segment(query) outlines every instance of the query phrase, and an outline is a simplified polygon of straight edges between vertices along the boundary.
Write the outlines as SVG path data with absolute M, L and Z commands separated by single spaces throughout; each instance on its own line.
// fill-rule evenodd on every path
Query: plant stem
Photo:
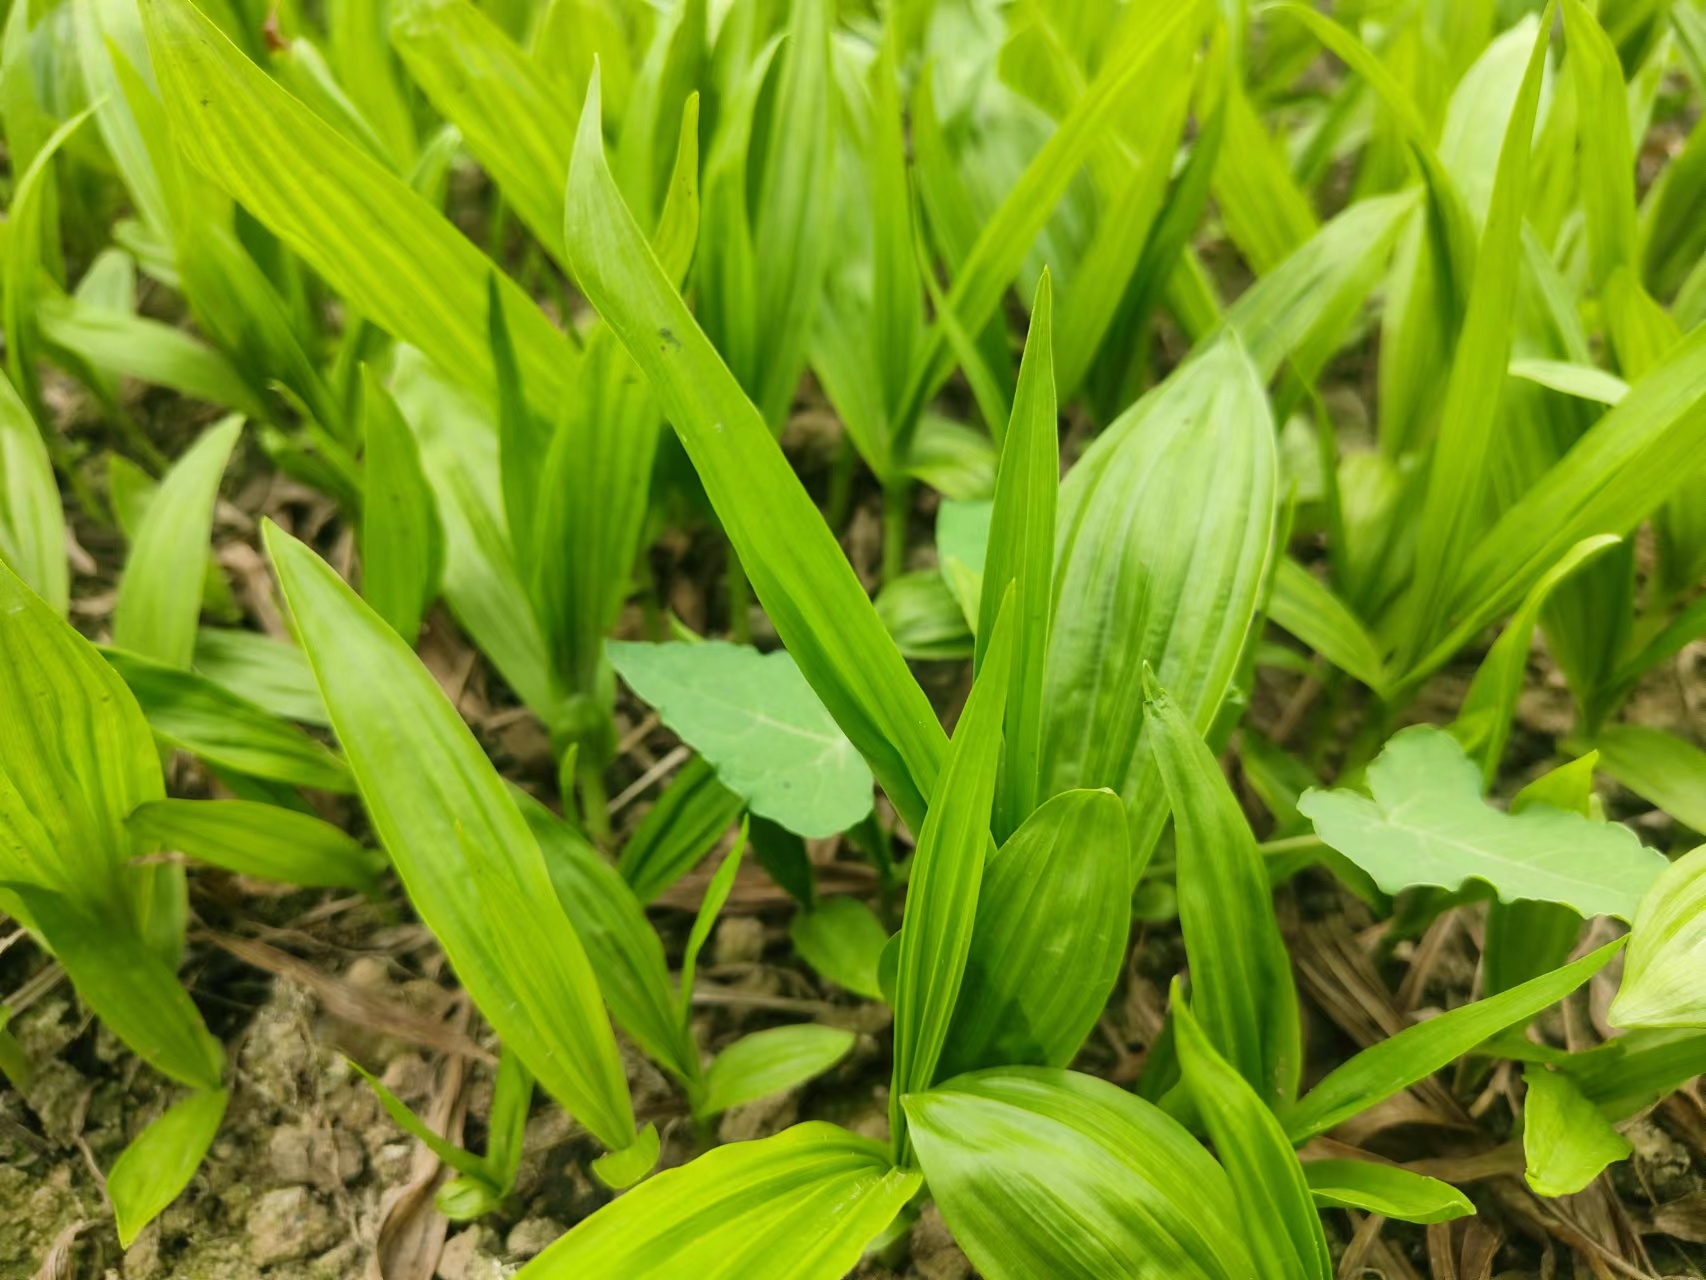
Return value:
M 882 582 L 886 584 L 901 576 L 905 569 L 908 527 L 911 509 L 912 483 L 909 479 L 897 478 L 884 491 L 883 525 Z
M 738 643 L 750 643 L 751 631 L 749 614 L 751 598 L 750 586 L 736 549 L 730 544 L 727 549 L 727 559 L 725 569 L 725 584 L 728 608 L 728 625 L 731 639 Z
M 579 795 L 584 829 L 591 840 L 600 847 L 609 847 L 611 835 L 607 794 L 600 766 L 583 752 L 576 768 Z

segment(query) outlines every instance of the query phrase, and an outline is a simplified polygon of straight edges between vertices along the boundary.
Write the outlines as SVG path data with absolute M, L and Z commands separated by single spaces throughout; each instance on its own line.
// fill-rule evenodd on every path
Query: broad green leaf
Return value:
M 685 765 L 651 807 L 624 844 L 617 868 L 642 903 L 649 903 L 688 872 L 713 848 L 744 809 L 744 800 L 722 784 L 711 764 L 697 755 Z
M 404 173 L 417 159 L 416 130 L 410 101 L 406 94 L 385 36 L 385 7 L 362 0 L 329 0 L 324 12 L 328 39 L 327 55 L 337 83 L 344 89 L 362 118 L 368 121 L 395 169 Z
M 664 723 L 714 767 L 722 784 L 746 801 L 752 811 L 808 838 L 828 837 L 854 826 L 871 808 L 871 773 L 785 651 L 766 654 L 750 647 L 714 641 L 700 644 L 613 642 L 608 645 L 612 665 L 639 697 L 657 710 Z
M 1193 996 L 1207 1039 L 1270 1107 L 1295 1096 L 1301 1066 L 1301 1024 L 1289 957 L 1277 926 L 1265 863 L 1244 816 L 1211 750 L 1168 694 L 1152 686 L 1146 690 L 1147 725 L 1174 821 L 1179 918 L 1191 967 Z
M 0 880 L 38 884 L 74 899 L 97 895 L 117 881 L 131 851 L 123 820 L 140 803 L 164 797 L 159 759 L 137 701 L 96 650 L 4 565 L 0 565 Z
M 292 725 L 207 678 L 160 664 L 122 650 L 104 649 L 102 655 L 129 688 L 156 736 L 220 768 L 259 778 L 339 792 L 355 789 L 346 763 L 323 744 Z
M 1113 1275 L 1143 1280 L 1240 1280 L 1257 1274 L 1245 1246 L 1233 1192 L 1224 1172 L 1185 1129 L 1157 1108 L 1107 1081 L 1058 1069 L 1017 1067 L 972 1073 L 904 1099 L 912 1134 L 929 1185 L 958 1243 L 987 1280 L 1106 1280 Z
M 1379 644 L 1367 631 L 1349 607 L 1312 573 L 1287 555 L 1277 562 L 1268 609 L 1270 619 L 1308 645 L 1335 666 L 1363 682 L 1378 695 L 1385 695 L 1389 678 Z
M 933 1084 L 946 1043 L 971 948 L 1002 745 L 1002 726 L 1010 688 L 1013 636 L 1013 590 L 1010 586 L 979 677 L 959 719 L 942 775 L 921 830 L 910 873 L 906 916 L 900 939 L 892 1003 L 895 1015 L 893 1079 L 889 1110 L 893 1148 L 898 1158 L 907 1151 L 901 1098 Z
M 1475 1207 L 1464 1194 L 1447 1183 L 1393 1166 L 1364 1160 L 1330 1159 L 1304 1162 L 1303 1169 L 1311 1195 L 1318 1206 L 1352 1208 L 1408 1222 L 1427 1224 L 1446 1222 L 1476 1213 Z
M 1284 1130 L 1267 1103 L 1233 1065 L 1220 1055 L 1184 1000 L 1178 978 L 1173 980 L 1170 1004 L 1181 1072 L 1232 1186 L 1244 1232 L 1263 1277 L 1327 1280 L 1334 1274 L 1326 1240 L 1302 1168 Z
M 434 497 L 422 468 L 415 436 L 382 383 L 364 366 L 362 377 L 364 457 L 364 493 L 362 507 L 363 597 L 408 644 L 415 644 L 423 617 L 436 594 L 443 561 L 442 536 Z
M 1283 143 L 1273 138 L 1235 75 L 1227 84 L 1226 136 L 1213 177 L 1212 191 L 1226 219 L 1228 235 L 1257 275 L 1264 276 L 1319 230 L 1319 224 L 1305 192 L 1296 184 Z
M 1523 1074 L 1527 1086 L 1523 1109 L 1523 1142 L 1526 1164 L 1525 1179 L 1538 1195 L 1552 1197 L 1575 1194 L 1585 1189 L 1608 1165 L 1627 1157 L 1632 1149 L 1629 1141 L 1619 1134 L 1566 1075 L 1539 1064 L 1530 1064 Z
M 1477 1001 L 1411 1026 L 1359 1053 L 1332 1071 L 1294 1106 L 1281 1115 L 1293 1143 L 1302 1142 L 1371 1107 L 1437 1071 L 1507 1027 L 1523 1022 L 1562 999 L 1604 967 L 1624 945 L 1620 938 L 1559 969 L 1492 997 Z
M 478 159 L 531 233 L 556 257 L 561 259 L 563 193 L 576 122 L 573 99 L 567 99 L 481 9 L 467 0 L 399 0 L 391 6 L 390 37 L 408 72 L 435 109 L 460 131 L 470 152 Z
M 985 1066 L 1016 1064 L 1065 1066 L 1072 1060 L 1104 1010 L 1123 961 L 1130 924 L 1128 891 L 1129 843 L 1123 807 L 1110 791 L 1066 791 L 1041 805 L 988 860 L 983 873 L 964 978 L 939 1070 L 945 1076 Z
M 114 1210 L 121 1248 L 128 1249 L 142 1229 L 182 1193 L 207 1151 L 224 1115 L 229 1095 L 224 1089 L 203 1089 L 186 1096 L 153 1121 L 123 1151 L 107 1175 L 106 1192 Z
M 141 0 L 143 19 L 173 137 L 189 160 L 341 292 L 364 317 L 427 353 L 434 362 L 490 400 L 495 390 L 485 327 L 485 296 L 491 264 L 464 236 L 420 196 L 286 92 L 238 49 L 189 0 Z M 532 403 L 548 413 L 569 394 L 575 381 L 572 349 L 514 284 L 502 279 L 520 363 Z
M 71 979 L 80 999 L 145 1063 L 178 1082 L 200 1089 L 219 1089 L 226 1060 L 221 1045 L 208 1031 L 199 1012 L 154 940 L 144 934 L 130 905 L 109 893 L 85 892 L 80 896 L 14 882 L 0 887 L 12 892 Z
M 1664 855 L 1642 846 L 1634 833 L 1619 824 L 1596 823 L 1579 814 L 1539 805 L 1519 814 L 1506 814 L 1482 802 L 1480 772 L 1447 732 L 1420 724 L 1395 734 L 1366 772 L 1372 800 L 1346 788 L 1307 792 L 1298 804 L 1323 840 L 1367 871 L 1387 893 L 1424 884 L 1455 890 L 1472 878 L 1490 884 L 1504 903 L 1524 899 L 1565 904 L 1584 917 L 1605 914 L 1631 920 L 1644 892 L 1664 868 Z
M 165 799 L 143 803 L 127 818 L 127 826 L 142 847 L 174 850 L 235 873 L 291 884 L 371 890 L 386 864 L 383 857 L 365 848 L 339 828 L 309 814 L 244 800 Z
M 596 84 L 584 110 L 570 174 L 566 237 L 571 263 L 586 294 L 645 372 L 669 421 L 680 436 L 740 561 L 779 635 L 826 708 L 870 766 L 905 822 L 917 831 L 947 744 L 927 700 L 892 643 L 843 554 L 756 410 L 699 329 L 622 202 L 604 160 Z
M 544 1087 L 609 1147 L 625 1150 L 634 1140 L 633 1114 L 615 1040 L 582 944 L 557 902 L 539 847 L 489 761 L 430 673 L 404 644 L 312 551 L 269 524 L 264 532 L 273 563 L 371 819 L 419 914 L 438 937 L 462 982 L 500 1036 L 513 1047 Z
M 981 587 L 974 669 L 986 658 L 999 612 L 1011 583 L 1015 594 L 1013 671 L 1008 694 L 1000 783 L 996 800 L 994 830 L 999 840 L 1018 828 L 1037 807 L 1040 786 L 1044 686 L 1053 604 L 1053 563 L 1060 467 L 1051 324 L 1052 297 L 1049 273 L 1045 269 L 1038 283 L 1018 384 L 998 471 Z
M 850 1051 L 857 1037 L 850 1031 L 811 1023 L 766 1029 L 748 1034 L 718 1053 L 706 1074 L 707 1096 L 699 1111 L 709 1116 L 796 1086 L 830 1069 Z
M 873 911 L 853 898 L 830 897 L 798 912 L 790 924 L 789 935 L 797 954 L 823 977 L 856 994 L 874 1000 L 883 999 L 878 976 L 879 959 L 890 937 Z
M 1608 1014 L 1608 1021 L 1619 1027 L 1706 1027 L 1706 984 L 1702 983 L 1701 958 L 1706 951 L 1706 845 L 1675 861 L 1650 887 L 1634 919 L 1621 986 Z
M 56 613 L 64 614 L 69 602 L 69 570 L 65 549 L 65 521 L 51 461 L 40 431 L 9 378 L 0 380 L 0 557 L 29 588 L 47 602 Z
M 1465 696 L 1452 731 L 1469 751 L 1480 756 L 1484 782 L 1490 786 L 1498 771 L 1526 675 L 1532 636 L 1544 606 L 1556 587 L 1589 560 L 1621 541 L 1615 535 L 1603 535 L 1582 541 L 1530 588 L 1520 607 L 1483 660 Z
M 680 1168 L 665 1171 L 587 1218 L 518 1273 L 527 1280 L 570 1280 L 590 1276 L 693 1276 L 705 1280 L 837 1280 L 857 1265 L 864 1247 L 889 1224 L 921 1184 L 918 1173 L 891 1166 L 881 1145 L 822 1122 L 807 1122 L 768 1139 L 720 1146 Z
M 256 632 L 224 628 L 202 628 L 197 635 L 193 668 L 197 673 L 278 716 L 306 724 L 325 726 L 329 724 L 319 690 L 305 655 L 293 645 Z
M 1148 859 L 1165 818 L 1162 783 L 1148 745 L 1139 741 L 1143 725 L 1142 671 L 1147 662 L 1197 732 L 1209 731 L 1231 686 L 1256 610 L 1275 536 L 1277 495 L 1275 433 L 1260 378 L 1234 336 L 1229 334 L 1192 359 L 1097 438 L 1062 484 L 1055 578 L 1055 609 L 1045 699 L 1043 796 L 1074 787 L 1114 789 L 1126 801 L 1133 828 L 1133 883 Z
M 558 900 L 592 959 L 602 993 L 614 1019 L 642 1049 L 684 1083 L 693 1084 L 700 1075 L 699 1054 L 680 1012 L 661 941 L 646 918 L 641 902 L 612 866 L 574 830 L 538 803 L 516 793 L 516 801 L 539 845 Z
M 1706 832 L 1706 752 L 1672 733 L 1636 723 L 1621 723 L 1604 727 L 1594 739 L 1601 768 L 1638 795 L 1665 810 L 1671 816 L 1695 831 Z
M 244 423 L 232 416 L 204 433 L 166 475 L 134 535 L 114 607 L 113 645 L 173 668 L 188 669 L 193 659 L 214 510 L 220 480 Z

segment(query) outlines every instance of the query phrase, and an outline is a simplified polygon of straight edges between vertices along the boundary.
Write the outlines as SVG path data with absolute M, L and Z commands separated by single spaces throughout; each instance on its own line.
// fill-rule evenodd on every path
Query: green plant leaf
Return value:
M 668 420 L 679 435 L 761 603 L 801 671 L 859 753 L 864 756 L 904 820 L 917 831 L 946 747 L 945 735 L 827 527 L 789 466 L 762 418 L 699 329 L 622 202 L 604 159 L 596 84 L 590 89 L 570 170 L 566 238 L 572 265 L 584 291 L 648 377 Z
M 715 768 L 721 784 L 744 799 L 752 811 L 808 838 L 828 837 L 853 826 L 871 809 L 871 773 L 785 651 L 765 654 L 746 646 L 713 641 L 698 644 L 611 642 L 608 647 L 612 665 L 639 697 L 654 707 L 666 724 Z
M 572 828 L 538 803 L 516 791 L 515 799 L 540 847 L 559 902 L 587 950 L 613 1018 L 642 1049 L 684 1083 L 696 1082 L 700 1074 L 699 1053 L 682 1018 L 661 942 L 646 917 L 641 902 L 613 867 Z
M 439 938 L 460 979 L 500 1036 L 513 1047 L 544 1087 L 609 1147 L 623 1150 L 633 1143 L 634 1125 L 626 1080 L 594 974 L 577 935 L 559 907 L 537 843 L 474 738 L 429 672 L 402 642 L 310 549 L 268 524 L 265 542 L 371 819 L 419 914 Z M 488 927 L 495 918 L 506 922 L 502 931 Z
M 1264 1277 L 1327 1280 L 1334 1274 L 1327 1244 L 1302 1168 L 1284 1130 L 1268 1104 L 1230 1062 L 1219 1054 L 1183 999 L 1179 979 L 1173 979 L 1170 1006 L 1181 1070 L 1232 1186 L 1246 1237 Z
M 470 1178 L 484 1180 L 487 1172 L 485 1161 L 481 1157 L 440 1135 L 389 1089 L 384 1083 L 353 1060 L 346 1061 L 366 1082 L 376 1095 L 385 1111 L 400 1128 L 424 1144 L 443 1164 Z
M 990 857 L 984 869 L 963 981 L 938 1073 L 949 1076 L 985 1066 L 1016 1064 L 1065 1066 L 1072 1060 L 1104 1010 L 1122 964 L 1131 920 L 1128 893 L 1129 842 L 1123 807 L 1110 791 L 1067 791 L 1047 801 Z
M 1371 1107 L 1433 1073 L 1507 1027 L 1522 1022 L 1566 996 L 1605 966 L 1624 945 L 1621 938 L 1559 969 L 1491 997 L 1455 1009 L 1408 1028 L 1360 1052 L 1331 1072 L 1282 1117 L 1293 1143 L 1302 1142 Z
M 748 840 L 748 827 L 744 820 L 739 835 L 710 880 L 696 915 L 684 948 L 679 981 L 679 1014 L 683 1025 L 689 1020 L 697 960 L 732 890 Z
M 1183 1127 L 1152 1105 L 1106 1081 L 1058 1069 L 1016 1067 L 971 1073 L 904 1099 L 910 1126 L 929 1187 L 956 1239 L 981 1274 L 992 1280 L 1104 1280 L 1111 1276 L 1230 1280 L 1258 1274 L 1245 1247 L 1232 1189 L 1222 1169 Z
M 1000 783 L 997 793 L 994 824 L 996 839 L 1003 839 L 1029 817 L 1039 801 L 1045 677 L 1053 603 L 1053 563 L 1060 467 L 1051 324 L 1052 297 L 1049 273 L 1045 270 L 1039 279 L 1010 421 L 1004 441 L 990 520 L 977 625 L 974 669 L 985 659 L 1009 584 L 1015 591 L 1013 672 L 1009 687 Z
M 114 607 L 113 637 L 114 645 L 171 667 L 187 669 L 193 660 L 205 568 L 210 552 L 211 523 L 220 480 L 244 423 L 232 416 L 204 433 L 165 476 L 134 535 Z
M 1706 752 L 1672 733 L 1636 723 L 1620 723 L 1604 727 L 1594 739 L 1601 768 L 1638 795 L 1656 805 L 1693 830 L 1706 833 Z
M 293 645 L 260 633 L 226 628 L 202 628 L 197 635 L 193 668 L 198 674 L 279 717 L 322 727 L 330 724 L 306 656 Z
M 1290 961 L 1275 918 L 1266 865 L 1246 820 L 1211 750 L 1168 694 L 1151 685 L 1146 690 L 1146 714 L 1152 748 L 1162 776 L 1175 827 L 1179 918 L 1191 967 L 1194 1000 L 1208 1040 L 1270 1107 L 1295 1096 L 1302 1058 L 1300 1017 Z
M 797 953 L 823 977 L 856 994 L 876 1001 L 884 998 L 878 978 L 879 959 L 890 937 L 873 911 L 853 898 L 830 897 L 797 912 L 790 924 L 789 935 Z
M 362 375 L 364 458 L 364 498 L 362 506 L 363 597 L 408 644 L 415 644 L 423 617 L 436 594 L 443 563 L 443 537 L 433 493 L 423 471 L 415 436 L 382 383 L 365 366 Z
M 107 1175 L 106 1190 L 114 1211 L 121 1248 L 128 1249 L 142 1229 L 182 1193 L 210 1146 L 225 1112 L 229 1094 L 223 1089 L 204 1089 L 189 1094 L 150 1123 L 123 1151 Z
M 1480 772 L 1447 732 L 1419 724 L 1394 735 L 1366 773 L 1373 800 L 1345 789 L 1306 792 L 1298 804 L 1326 843 L 1365 869 L 1387 893 L 1424 884 L 1456 889 L 1472 878 L 1490 883 L 1504 903 L 1523 899 L 1565 904 L 1586 918 L 1604 913 L 1631 920 L 1643 893 L 1664 868 L 1663 855 L 1642 846 L 1634 833 L 1618 824 L 1594 823 L 1581 815 L 1539 805 L 1514 816 L 1489 807 L 1480 798 Z
M 1234 336 L 1228 334 L 1197 355 L 1099 436 L 1062 485 L 1055 577 L 1056 608 L 1049 653 L 1045 703 L 1043 795 L 1075 787 L 1113 789 L 1125 800 L 1132 823 L 1133 884 L 1149 858 L 1164 822 L 1163 789 L 1151 751 L 1139 739 L 1143 727 L 1142 670 L 1147 662 L 1198 732 L 1209 731 L 1231 686 L 1253 620 L 1276 533 L 1277 467 L 1273 426 L 1260 379 Z
M 642 903 L 650 902 L 694 867 L 714 847 L 745 807 L 745 801 L 721 783 L 712 765 L 701 756 L 693 756 L 654 803 L 624 844 L 617 868 Z
M 115 649 L 103 649 L 102 655 L 128 686 L 156 736 L 216 766 L 258 778 L 338 792 L 351 792 L 355 787 L 346 763 L 326 746 L 292 725 L 206 678 Z
M 173 138 L 189 160 L 348 298 L 361 315 L 425 352 L 438 365 L 491 401 L 495 391 L 483 306 L 491 264 L 463 235 L 415 192 L 290 95 L 247 57 L 187 0 L 141 0 L 143 21 Z M 549 413 L 574 386 L 574 350 L 508 278 L 501 279 L 525 383 L 537 409 Z
M 822 1122 L 807 1122 L 768 1139 L 720 1146 L 682 1167 L 663 1172 L 581 1222 L 518 1273 L 527 1280 L 561 1280 L 589 1276 L 691 1275 L 715 1280 L 837 1280 L 856 1265 L 866 1244 L 886 1227 L 920 1185 L 918 1173 L 890 1166 L 881 1145 Z
M 133 811 L 126 824 L 139 843 L 149 848 L 171 849 L 233 872 L 294 885 L 340 887 L 371 891 L 387 863 L 382 855 L 365 848 L 339 828 L 311 815 L 245 800 L 166 799 L 146 802 Z
M 1672 863 L 1650 886 L 1632 923 L 1630 947 L 1619 992 L 1608 1013 L 1608 1021 L 1619 1027 L 1706 1027 L 1706 985 L 1702 984 L 1701 958 L 1706 952 L 1706 845 Z
M 1287 555 L 1277 562 L 1268 611 L 1271 620 L 1310 646 L 1326 660 L 1368 686 L 1378 695 L 1385 696 L 1389 677 L 1379 643 L 1367 631 L 1349 607 L 1318 578 Z
M 814 1024 L 804 1024 L 766 1029 L 748 1034 L 718 1053 L 706 1074 L 707 1095 L 699 1111 L 709 1116 L 796 1086 L 830 1069 L 850 1051 L 857 1037 L 851 1031 Z
M 1523 1075 L 1527 1086 L 1523 1110 L 1523 1144 L 1526 1164 L 1525 1177 L 1531 1189 L 1542 1196 L 1553 1197 L 1575 1194 L 1585 1189 L 1608 1165 L 1627 1157 L 1633 1148 L 1566 1075 L 1539 1064 L 1529 1064 Z
M 1596 367 L 1538 358 L 1520 358 L 1511 360 L 1509 370 L 1510 374 L 1570 396 L 1611 406 L 1618 404 L 1628 394 L 1629 386 L 1625 381 Z
M 902 1097 L 929 1087 L 935 1079 L 965 975 L 988 844 L 990 815 L 997 779 L 1012 660 L 1012 605 L 1005 602 L 982 669 L 959 719 L 940 782 L 925 819 L 910 872 L 905 925 L 900 934 L 893 1000 L 895 1022 L 890 1117 L 893 1148 L 898 1157 L 906 1151 Z
M 900 652 L 910 659 L 955 661 L 972 658 L 975 642 L 959 602 L 941 571 L 930 569 L 900 575 L 885 581 L 875 600 L 876 610 Z
M 65 549 L 65 521 L 49 453 L 37 425 L 9 379 L 0 379 L 0 558 L 57 613 L 64 614 L 69 602 L 69 569 Z
M 1476 1213 L 1475 1207 L 1462 1192 L 1444 1182 L 1389 1165 L 1364 1160 L 1332 1159 L 1304 1162 L 1303 1169 L 1311 1195 L 1318 1206 L 1352 1208 L 1408 1222 L 1427 1224 L 1446 1222 Z
M 458 128 L 469 150 L 491 176 L 531 233 L 561 261 L 563 193 L 576 121 L 573 99 L 567 99 L 482 10 L 466 0 L 403 0 L 390 7 L 390 37 L 409 74 L 438 112 Z

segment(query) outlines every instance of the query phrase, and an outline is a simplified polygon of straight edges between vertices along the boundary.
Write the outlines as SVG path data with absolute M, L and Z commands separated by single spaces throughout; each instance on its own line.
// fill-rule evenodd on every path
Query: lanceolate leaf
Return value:
M 1664 730 L 1631 722 L 1606 726 L 1593 740 L 1599 752 L 1600 767 L 1636 794 L 1654 804 L 1694 831 L 1706 833 L 1706 753 L 1694 744 Z
M 768 1139 L 719 1147 L 680 1168 L 663 1172 L 582 1222 L 522 1270 L 523 1280 L 575 1280 L 590 1276 L 692 1276 L 707 1280 L 838 1280 L 856 1265 L 865 1246 L 888 1225 L 921 1183 L 918 1173 L 890 1166 L 882 1146 L 825 1123 L 809 1121 Z
M 237 873 L 295 885 L 342 887 L 370 891 L 386 866 L 384 857 L 364 847 L 339 828 L 311 815 L 251 801 L 168 799 L 143 803 L 127 818 L 127 825 L 143 850 L 155 848 L 173 850 Z
M 943 1054 L 942 1075 L 1003 1064 L 1068 1065 L 1105 1008 L 1123 959 L 1130 921 L 1128 890 L 1129 844 L 1123 807 L 1110 791 L 1063 792 L 1037 809 L 985 865 L 964 980 Z
M 226 1108 L 228 1093 L 222 1089 L 202 1089 L 185 1097 L 153 1121 L 126 1147 L 107 1175 L 106 1192 L 113 1205 L 121 1247 L 128 1249 L 140 1231 L 176 1198 L 188 1183 L 213 1140 Z
M 624 844 L 617 868 L 642 903 L 648 903 L 690 871 L 724 834 L 744 809 L 744 800 L 719 782 L 714 769 L 703 757 L 695 756 L 668 785 Z
M 1448 1221 L 1475 1213 L 1474 1205 L 1459 1191 L 1447 1183 L 1393 1166 L 1364 1160 L 1330 1159 L 1304 1162 L 1303 1169 L 1314 1202 L 1321 1207 L 1353 1208 L 1410 1222 L 1428 1224 Z
M 613 665 L 626 683 L 679 735 L 715 768 L 722 785 L 744 798 L 752 811 L 808 838 L 830 837 L 854 825 L 871 810 L 871 773 L 785 652 L 763 654 L 750 647 L 712 641 L 700 644 L 613 642 L 608 646 Z
M 381 382 L 363 368 L 364 495 L 362 509 L 363 597 L 411 646 L 419 634 L 422 618 L 436 593 L 443 560 L 442 537 L 434 497 L 424 473 L 414 435 Z
M 57 612 L 63 614 L 69 601 L 69 571 L 66 554 L 64 518 L 51 461 L 37 425 L 9 379 L 0 379 L 0 559 Z
M 1324 841 L 1366 870 L 1389 893 L 1421 884 L 1456 889 L 1471 878 L 1489 882 L 1504 902 L 1525 899 L 1566 904 L 1585 917 L 1606 913 L 1630 920 L 1645 891 L 1666 867 L 1663 855 L 1643 847 L 1632 832 L 1618 824 L 1594 823 L 1584 816 L 1542 805 L 1511 816 L 1481 801 L 1479 771 L 1448 733 L 1430 726 L 1415 726 L 1394 736 L 1366 773 L 1373 800 L 1346 789 L 1307 792 L 1298 804 Z
M 1053 369 L 1050 278 L 1046 270 L 1039 281 L 1011 419 L 1003 445 L 983 572 L 975 654 L 979 666 L 987 653 L 1009 582 L 1015 584 L 1014 663 L 1006 720 L 1001 786 L 997 792 L 995 830 L 998 840 L 1016 829 L 1036 807 L 1040 785 L 1044 684 L 1053 601 L 1052 580 L 1059 474 L 1059 441 Z
M 1505 1028 L 1525 1020 L 1563 998 L 1603 968 L 1624 945 L 1621 938 L 1564 967 L 1489 998 L 1474 1002 L 1410 1027 L 1356 1055 L 1330 1073 L 1282 1117 L 1293 1143 L 1300 1143 L 1369 1108 L 1455 1060 Z
M 996 784 L 1012 660 L 1012 595 L 1010 587 L 983 668 L 958 722 L 940 783 L 924 821 L 910 875 L 906 921 L 901 933 L 894 993 L 895 1025 L 893 1080 L 891 1087 L 890 1126 L 896 1156 L 906 1152 L 902 1096 L 928 1088 L 935 1079 L 966 969 L 989 836 L 989 821 Z
M 929 1187 L 961 1247 L 987 1280 L 1105 1280 L 1109 1277 L 1239 1280 L 1258 1274 L 1244 1243 L 1233 1192 L 1224 1172 L 1183 1127 L 1152 1105 L 1106 1081 L 1060 1069 L 1015 1067 L 967 1074 L 904 1101 Z
M 189 0 L 142 0 L 143 19 L 175 140 L 192 162 L 326 278 L 368 319 L 425 351 L 439 366 L 490 399 L 496 391 L 485 327 L 485 294 L 491 265 L 465 237 L 415 192 L 292 97 L 230 42 Z M 525 383 L 537 409 L 550 412 L 573 387 L 573 348 L 506 277 L 499 286 L 512 302 L 509 313 Z
M 1190 962 L 1194 1000 L 1206 1038 L 1270 1107 L 1294 1096 L 1301 1067 L 1301 1026 L 1289 959 L 1275 919 L 1266 866 L 1248 825 L 1210 749 L 1166 693 L 1151 688 L 1146 706 L 1148 729 L 1174 820 L 1180 921 Z
M 763 419 L 711 348 L 621 201 L 604 159 L 595 83 L 584 111 L 570 174 L 566 242 L 578 281 L 650 380 L 666 416 L 678 433 L 769 618 L 823 704 L 867 761 L 905 822 L 918 831 L 947 744 L 938 722 L 824 522 L 785 460 Z
M 831 1068 L 849 1052 L 857 1037 L 845 1029 L 812 1024 L 771 1028 L 754 1032 L 728 1046 L 714 1059 L 706 1075 L 707 1094 L 701 1113 L 709 1115 L 792 1088 Z
M 1253 618 L 1275 535 L 1277 470 L 1273 426 L 1260 380 L 1236 338 L 1228 334 L 1192 360 L 1099 436 L 1062 485 L 1055 579 L 1055 610 L 1045 700 L 1043 796 L 1073 787 L 1109 787 L 1125 799 L 1133 826 L 1133 879 L 1148 860 L 1164 820 L 1161 783 L 1151 753 L 1139 740 L 1143 724 L 1142 671 L 1147 662 L 1198 733 L 1210 729 L 1231 684 Z
M 1178 979 L 1174 980 L 1170 1002 L 1183 1077 L 1231 1181 L 1248 1242 L 1259 1261 L 1259 1275 L 1277 1278 L 1327 1280 L 1334 1274 L 1326 1240 L 1302 1169 L 1282 1126 L 1264 1101 L 1231 1064 L 1218 1053 L 1184 1001 Z
M 375 828 L 423 920 L 435 931 L 461 980 L 501 1037 L 517 1052 L 543 1085 L 608 1146 L 623 1150 L 635 1139 L 626 1081 L 595 977 L 577 935 L 558 905 L 539 848 L 496 773 L 434 679 L 403 642 L 308 548 L 268 524 L 265 542 Z
M 204 434 L 167 474 L 134 536 L 114 609 L 113 638 L 116 646 L 172 667 L 188 668 L 193 658 L 214 506 L 221 477 L 242 427 L 242 420 L 232 416 Z

